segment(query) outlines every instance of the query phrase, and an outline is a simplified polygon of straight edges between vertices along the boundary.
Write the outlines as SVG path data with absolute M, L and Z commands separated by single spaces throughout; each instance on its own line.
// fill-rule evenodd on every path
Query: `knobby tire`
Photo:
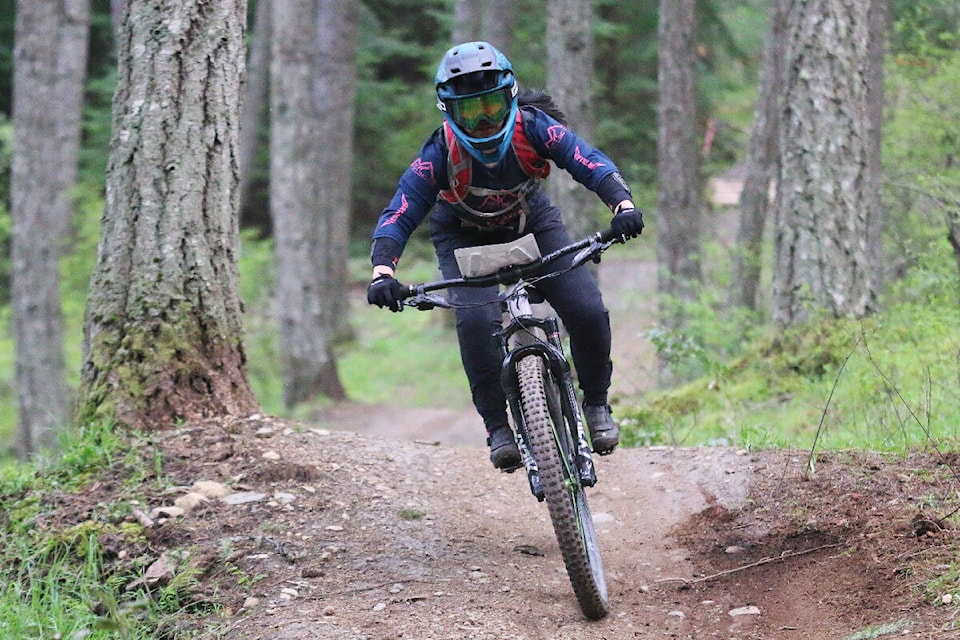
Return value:
M 607 590 L 596 532 L 587 502 L 585 492 L 576 470 L 573 458 L 576 448 L 565 425 L 560 405 L 561 390 L 548 371 L 542 358 L 534 354 L 521 359 L 517 365 L 520 387 L 520 402 L 532 454 L 537 464 L 551 520 L 567 572 L 580 607 L 586 617 L 593 620 L 601 619 L 609 613 L 609 606 Z

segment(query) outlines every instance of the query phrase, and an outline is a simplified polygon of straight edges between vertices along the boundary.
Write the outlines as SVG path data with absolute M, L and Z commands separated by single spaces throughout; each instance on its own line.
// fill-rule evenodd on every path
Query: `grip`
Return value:
M 608 242 L 613 241 L 622 243 L 627 241 L 622 234 L 618 234 L 612 227 L 598 233 L 601 242 Z

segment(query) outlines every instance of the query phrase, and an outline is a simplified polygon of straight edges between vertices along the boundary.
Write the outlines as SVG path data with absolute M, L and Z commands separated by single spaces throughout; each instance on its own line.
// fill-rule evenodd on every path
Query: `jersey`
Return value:
M 466 174 L 463 168 L 451 167 L 453 152 L 446 140 L 445 127 L 440 127 L 425 141 L 418 156 L 403 173 L 391 202 L 382 210 L 373 234 L 373 239 L 388 238 L 396 241 L 401 252 L 408 239 L 434 206 L 450 206 L 456 216 L 470 224 L 485 226 L 509 224 L 517 216 L 489 215 L 506 208 L 509 215 L 509 203 L 503 193 L 516 193 L 517 201 L 523 195 L 522 189 L 539 189 L 538 183 L 523 165 L 533 160 L 521 160 L 520 156 L 528 152 L 520 148 L 527 145 L 542 162 L 551 161 L 591 191 L 596 192 L 603 179 L 619 170 L 608 157 L 544 111 L 531 106 L 520 106 L 521 117 L 516 128 L 523 128 L 525 143 L 514 136 L 512 152 L 508 152 L 495 166 L 486 166 L 460 150 L 460 162 L 469 161 L 469 192 L 464 198 L 473 210 L 487 215 L 476 215 L 461 205 L 452 203 L 440 193 L 456 194 L 450 185 Z M 605 202 L 611 209 L 618 202 Z
M 550 172 L 550 163 L 535 151 L 527 138 L 523 121 L 523 111 L 518 110 L 510 148 L 529 180 L 510 189 L 493 189 L 476 187 L 472 183 L 473 158 L 460 144 L 448 122 L 444 120 L 444 137 L 448 152 L 447 163 L 447 175 L 449 188 L 439 192 L 441 197 L 475 219 L 482 219 L 488 226 L 512 220 L 524 205 L 524 196 L 535 188 L 535 181 L 548 177 Z

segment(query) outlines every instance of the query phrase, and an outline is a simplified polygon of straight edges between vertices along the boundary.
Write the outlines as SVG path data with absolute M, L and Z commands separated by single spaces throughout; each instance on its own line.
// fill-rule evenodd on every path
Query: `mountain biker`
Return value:
M 401 176 L 396 194 L 381 214 L 373 232 L 371 254 L 374 275 L 368 287 L 368 303 L 397 312 L 403 310 L 395 269 L 409 237 L 430 212 L 431 237 L 443 279 L 461 277 L 454 255 L 454 249 L 512 241 L 531 232 L 544 255 L 572 242 L 559 213 L 538 185 L 550 172 L 549 160 L 597 195 L 614 213 L 611 226 L 617 234 L 636 238 L 644 228 L 642 213 L 633 205 L 630 189 L 612 161 L 565 126 L 563 115 L 544 92 L 520 91 L 509 60 L 488 42 L 469 42 L 448 49 L 439 65 L 435 80 L 439 108 L 444 114 L 443 124 L 425 141 L 419 155 Z M 586 269 L 576 269 L 537 284 L 561 319 L 570 336 L 571 352 L 584 400 L 584 414 L 595 452 L 610 453 L 619 443 L 619 431 L 606 398 L 612 375 L 610 319 L 594 277 Z M 469 304 L 456 310 L 459 348 L 475 406 L 487 429 L 491 463 L 502 470 L 520 466 L 520 453 L 507 419 L 506 398 L 500 382 L 501 356 L 493 335 L 501 321 L 498 305 L 474 303 L 495 300 L 496 287 L 452 289 L 456 302 Z M 571 255 L 559 264 L 570 265 Z

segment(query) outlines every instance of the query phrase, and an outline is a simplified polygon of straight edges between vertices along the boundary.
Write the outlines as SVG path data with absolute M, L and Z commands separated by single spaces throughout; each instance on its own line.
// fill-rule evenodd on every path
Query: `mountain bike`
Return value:
M 546 503 L 565 566 L 581 610 L 587 618 L 597 620 L 609 613 L 609 600 L 598 539 L 584 490 L 595 485 L 597 477 L 583 416 L 575 393 L 570 364 L 565 354 L 558 319 L 542 309 L 543 296 L 536 288 L 537 282 L 599 260 L 602 253 L 614 244 L 626 240 L 607 229 L 542 256 L 532 233 L 513 242 L 460 249 L 455 253 L 463 277 L 405 286 L 401 292 L 405 305 L 422 310 L 464 307 L 452 299 L 432 292 L 459 287 L 487 287 L 501 284 L 500 294 L 488 304 L 499 304 L 504 324 L 492 337 L 498 341 L 503 358 L 501 381 L 505 391 L 522 462 L 508 473 L 524 468 L 534 497 Z M 564 256 L 576 253 L 570 266 L 550 271 L 550 266 Z

